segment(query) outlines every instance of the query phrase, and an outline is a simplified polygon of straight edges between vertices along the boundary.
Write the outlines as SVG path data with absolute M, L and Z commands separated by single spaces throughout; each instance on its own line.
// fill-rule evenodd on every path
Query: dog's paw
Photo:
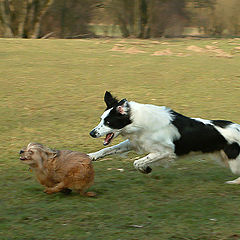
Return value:
M 50 188 L 46 188 L 44 191 L 44 193 L 48 194 L 52 194 L 53 192 Z
M 229 184 L 240 184 L 240 182 L 235 180 L 231 180 L 233 181 L 227 181 L 224 183 Z
M 86 191 L 85 196 L 90 197 L 95 197 L 96 195 L 96 193 L 94 192 L 87 192 Z
M 147 174 L 152 172 L 152 168 L 148 166 L 147 166 L 145 170 L 146 175 Z
M 136 169 L 139 171 L 144 174 L 148 174 L 152 172 L 152 167 L 151 169 L 148 165 L 147 167 Z
M 240 184 L 240 177 L 239 177 L 237 179 L 230 181 L 225 182 L 228 184 Z
M 146 165 L 145 165 L 138 161 L 135 161 L 134 164 L 135 169 L 136 169 L 140 172 L 144 174 L 147 174 L 151 172 L 152 170 L 152 168 Z
M 227 184 L 237 184 L 233 181 L 228 181 L 224 182 Z
M 92 161 L 96 161 L 98 158 L 97 154 L 95 153 L 90 153 L 88 154 L 87 154 Z

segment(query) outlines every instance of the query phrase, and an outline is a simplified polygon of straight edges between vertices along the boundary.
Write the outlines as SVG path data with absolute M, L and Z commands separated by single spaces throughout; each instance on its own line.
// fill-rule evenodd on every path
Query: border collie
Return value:
M 94 153 L 89 154 L 90 158 L 94 160 L 108 155 L 126 152 L 133 150 L 142 153 L 147 153 L 147 155 L 134 162 L 134 167 L 142 173 L 150 173 L 152 170 L 152 166 L 160 164 L 164 160 L 170 161 L 176 158 L 193 152 L 208 153 L 213 153 L 223 161 L 231 170 L 235 174 L 240 174 L 240 125 L 229 121 L 221 120 L 206 120 L 198 118 L 193 118 L 187 117 L 176 112 L 171 109 L 164 106 L 158 106 L 147 104 L 142 104 L 124 99 L 120 101 L 113 97 L 110 92 L 106 92 L 104 98 L 107 107 L 101 118 L 100 123 L 89 133 L 94 139 L 106 135 L 103 145 L 107 145 L 115 138 L 120 135 L 128 139 L 118 144 L 110 147 L 108 147 Z M 226 183 L 240 184 L 240 177 L 232 181 Z

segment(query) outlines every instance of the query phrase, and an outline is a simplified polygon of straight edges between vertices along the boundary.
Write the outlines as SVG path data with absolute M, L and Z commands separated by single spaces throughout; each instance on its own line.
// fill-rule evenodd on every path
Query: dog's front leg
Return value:
M 228 184 L 240 184 L 240 177 L 239 177 L 237 179 L 230 181 L 225 182 Z
M 158 152 L 156 153 L 151 153 L 144 157 L 138 160 L 134 161 L 134 167 L 139 171 L 146 174 L 150 173 L 152 170 L 150 166 L 153 164 L 157 164 L 157 162 L 159 162 L 163 160 L 167 160 L 171 161 L 172 160 L 176 157 L 174 153 L 169 152 L 165 153 Z
M 105 156 L 114 154 L 118 154 L 130 151 L 132 148 L 131 144 L 129 140 L 126 140 L 116 145 L 102 149 L 98 151 L 93 153 L 89 153 L 88 156 L 93 160 L 97 160 L 99 158 L 105 157 Z
M 54 193 L 59 192 L 65 188 L 65 186 L 64 182 L 61 182 L 59 183 L 53 187 L 49 187 L 44 190 L 45 193 L 50 194 Z

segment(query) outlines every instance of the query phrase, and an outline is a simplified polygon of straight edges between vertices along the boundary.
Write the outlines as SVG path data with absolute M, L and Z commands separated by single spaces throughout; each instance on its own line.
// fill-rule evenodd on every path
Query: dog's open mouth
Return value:
M 22 161 L 27 160 L 25 157 L 20 157 L 21 162 Z
M 110 133 L 108 134 L 107 134 L 104 140 L 103 145 L 105 146 L 109 144 L 113 138 L 114 137 L 114 133 Z

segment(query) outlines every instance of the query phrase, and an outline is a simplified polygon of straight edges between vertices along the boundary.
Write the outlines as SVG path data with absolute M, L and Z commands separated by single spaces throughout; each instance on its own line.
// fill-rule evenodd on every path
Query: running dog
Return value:
M 66 150 L 53 150 L 41 144 L 37 143 L 29 143 L 27 148 L 20 150 L 20 160 L 27 165 L 34 171 L 39 182 L 47 188 L 44 191 L 45 193 L 50 194 L 58 192 L 70 193 L 71 189 L 75 189 L 82 195 L 90 196 L 94 196 L 96 194 L 92 192 L 86 192 L 86 189 L 90 187 L 93 183 L 94 179 L 94 170 L 92 165 L 91 160 L 86 154 L 74 151 Z
M 170 161 L 176 158 L 193 152 L 208 153 L 212 153 L 221 159 L 231 170 L 235 174 L 240 174 L 240 125 L 229 121 L 221 120 L 208 120 L 197 118 L 191 118 L 180 114 L 171 109 L 164 106 L 158 106 L 147 104 L 142 104 L 124 99 L 120 101 L 113 97 L 110 92 L 106 92 L 104 98 L 107 107 L 101 118 L 100 123 L 89 133 L 94 139 L 106 135 L 103 145 L 108 145 L 111 141 L 119 135 L 121 135 L 127 139 L 119 144 L 109 147 L 103 149 L 94 153 L 90 153 L 89 157 L 93 160 L 103 157 L 107 155 L 122 153 L 132 150 L 143 153 L 147 153 L 147 155 L 134 162 L 134 167 L 142 173 L 150 173 L 152 170 L 152 166 L 157 165 L 165 160 Z M 232 181 L 226 182 L 233 184 L 240 184 L 240 177 Z

